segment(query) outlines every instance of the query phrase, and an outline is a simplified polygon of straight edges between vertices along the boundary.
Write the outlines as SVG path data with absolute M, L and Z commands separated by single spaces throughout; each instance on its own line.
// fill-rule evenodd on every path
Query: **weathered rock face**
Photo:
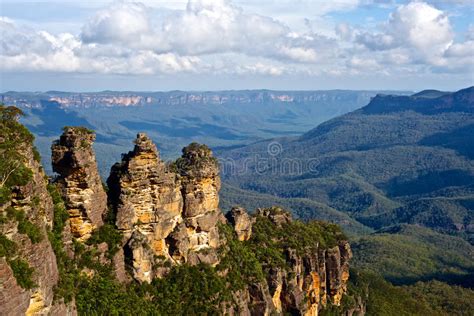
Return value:
M 234 207 L 226 215 L 227 220 L 232 224 L 237 235 L 239 241 L 245 241 L 250 239 L 252 231 L 252 219 L 244 208 L 240 207 Z
M 105 192 L 97 169 L 97 165 L 92 145 L 95 139 L 95 135 L 84 128 L 78 127 L 67 127 L 59 139 L 52 144 L 52 159 L 53 171 L 60 174 L 56 181 L 61 187 L 63 197 L 66 203 L 66 207 L 70 216 L 70 222 L 71 232 L 74 237 L 81 241 L 85 241 L 90 237 L 93 230 L 103 225 L 103 215 L 107 209 L 107 197 Z
M 0 315 L 35 315 L 39 314 L 65 315 L 56 311 L 67 311 L 65 304 L 53 303 L 53 289 L 58 281 L 58 271 L 55 254 L 48 240 L 47 233 L 53 222 L 53 205 L 52 200 L 47 190 L 46 178 L 40 163 L 33 159 L 33 152 L 31 147 L 25 147 L 24 156 L 28 158 L 24 165 L 32 170 L 32 179 L 25 185 L 12 188 L 12 200 L 0 206 L 0 214 L 5 214 L 7 209 L 25 213 L 25 218 L 39 230 L 39 239 L 35 238 L 34 242 L 25 234 L 20 232 L 19 224 L 14 218 L 0 225 L 0 233 L 17 245 L 15 253 L 8 254 L 10 260 L 24 260 L 33 270 L 32 279 L 34 286 L 29 290 L 23 289 L 18 283 L 9 264 L 5 258 L 0 258 Z
M 220 188 L 220 180 L 218 174 L 218 167 L 209 150 L 199 146 L 189 147 L 183 150 L 183 156 L 173 168 L 161 161 L 156 147 L 145 134 L 137 134 L 134 150 L 123 156 L 122 162 L 112 166 L 111 174 L 107 182 L 110 190 L 109 196 L 116 213 L 116 225 L 124 234 L 125 254 L 132 258 L 134 278 L 140 281 L 150 282 L 154 277 L 161 276 L 169 270 L 169 264 L 206 262 L 215 265 L 218 260 L 214 250 L 219 244 L 219 236 L 216 223 L 222 216 L 218 208 L 218 192 Z
M 347 283 L 349 276 L 349 261 L 352 255 L 349 243 L 341 240 L 337 245 L 328 249 L 323 248 L 309 249 L 302 254 L 291 248 L 285 249 L 287 268 L 274 268 L 269 271 L 264 282 L 247 287 L 246 291 L 241 291 L 236 295 L 237 307 L 226 311 L 231 314 L 246 315 L 265 315 L 291 313 L 297 315 L 308 315 L 317 316 L 320 310 L 331 304 L 339 306 L 343 295 L 347 292 Z M 292 221 L 291 215 L 279 208 L 271 208 L 267 209 L 257 209 L 256 217 L 266 217 L 275 225 L 279 227 Z M 227 216 L 239 237 L 239 221 L 233 218 L 244 217 L 242 208 L 235 208 Z

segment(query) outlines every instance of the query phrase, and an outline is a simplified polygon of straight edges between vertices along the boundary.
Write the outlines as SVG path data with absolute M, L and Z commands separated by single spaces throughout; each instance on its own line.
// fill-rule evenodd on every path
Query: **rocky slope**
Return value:
M 220 183 L 219 168 L 209 149 L 205 145 L 192 144 L 183 149 L 183 156 L 170 166 L 160 160 L 156 147 L 145 134 L 137 134 L 134 150 L 123 156 L 122 162 L 114 165 L 108 181 L 109 195 L 116 213 L 116 225 L 123 233 L 124 252 L 131 258 L 134 280 L 150 283 L 154 278 L 166 275 L 173 266 L 186 263 L 192 265 L 203 263 L 216 266 L 222 257 L 222 249 L 226 249 L 228 238 L 219 233 L 219 224 L 226 226 L 227 222 L 218 207 Z M 263 280 L 251 284 L 233 293 L 238 304 L 224 311 L 229 314 L 252 315 L 297 311 L 306 315 L 315 315 L 330 302 L 335 305 L 340 305 L 342 296 L 346 292 L 349 275 L 348 261 L 352 255 L 347 241 L 341 241 L 329 248 L 319 247 L 318 241 L 314 240 L 302 254 L 291 248 L 283 249 L 284 267 L 275 267 L 268 270 L 268 274 Z M 275 230 L 287 228 L 292 223 L 291 214 L 277 208 L 259 210 L 253 218 L 243 208 L 234 208 L 227 216 L 235 231 L 238 242 L 250 241 L 252 237 L 252 225 L 261 218 L 268 219 Z M 275 235 L 275 242 L 281 242 L 281 237 Z M 220 272 L 225 275 L 229 272 L 224 269 Z
M 242 315 L 266 315 L 290 313 L 300 315 L 318 315 L 319 311 L 330 305 L 340 306 L 342 297 L 347 293 L 347 282 L 349 278 L 349 261 L 352 256 L 351 248 L 346 240 L 340 240 L 331 245 L 324 245 L 316 238 L 305 244 L 302 240 L 301 230 L 307 230 L 294 224 L 291 214 L 277 207 L 265 209 L 257 209 L 255 216 L 250 216 L 241 208 L 235 208 L 228 214 L 239 241 L 248 239 L 250 243 L 258 247 L 270 247 L 258 239 L 267 237 L 273 242 L 285 244 L 282 256 L 284 263 L 280 265 L 275 265 L 267 262 L 268 266 L 264 268 L 265 276 L 262 281 L 249 284 L 244 289 L 236 293 L 238 304 L 226 312 Z M 264 226 L 272 232 L 261 236 Z M 251 237 L 252 225 L 256 225 L 255 232 L 257 236 Z M 298 241 L 295 245 L 290 242 L 292 237 Z M 364 314 L 363 308 L 358 308 L 357 313 Z M 264 263 L 267 259 L 260 258 Z M 289 232 L 292 236 L 285 235 Z M 352 312 L 356 311 L 355 307 Z

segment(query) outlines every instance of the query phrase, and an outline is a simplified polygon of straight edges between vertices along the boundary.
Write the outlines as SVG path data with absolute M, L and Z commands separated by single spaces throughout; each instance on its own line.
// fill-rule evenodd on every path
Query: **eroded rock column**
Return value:
M 70 223 L 71 231 L 74 237 L 81 241 L 85 241 L 90 237 L 93 230 L 103 225 L 103 216 L 107 209 L 107 197 L 105 192 L 98 172 L 96 160 L 92 145 L 95 139 L 95 134 L 87 129 L 82 127 L 66 127 L 59 140 L 55 141 L 52 146 L 52 161 L 53 171 L 59 174 L 56 181 L 61 188 L 62 192 L 70 218 Z
M 168 245 L 165 240 L 182 220 L 183 200 L 181 193 L 181 183 L 177 174 L 171 171 L 160 158 L 158 150 L 151 140 L 144 134 L 137 134 L 134 150 L 123 156 L 122 162 L 116 164 L 112 167 L 111 174 L 107 182 L 110 190 L 110 198 L 114 206 L 117 218 L 116 222 L 117 228 L 123 231 L 128 255 L 132 257 L 135 278 L 141 281 L 150 281 L 154 276 L 153 267 L 157 261 L 171 260 Z
M 185 263 L 196 264 L 200 262 L 215 264 L 219 261 L 215 249 L 220 245 L 217 222 L 224 219 L 218 207 L 218 192 L 220 188 L 220 182 L 218 165 L 209 148 L 203 145 L 193 144 L 183 149 L 183 155 L 176 163 L 167 165 L 160 159 L 158 150 L 151 140 L 141 132 L 136 138 L 134 150 L 123 156 L 122 161 L 113 166 L 108 180 L 109 196 L 116 213 L 116 225 L 124 234 L 123 244 L 126 256 L 131 260 L 134 278 L 142 282 L 151 282 L 152 278 L 164 275 L 172 265 Z

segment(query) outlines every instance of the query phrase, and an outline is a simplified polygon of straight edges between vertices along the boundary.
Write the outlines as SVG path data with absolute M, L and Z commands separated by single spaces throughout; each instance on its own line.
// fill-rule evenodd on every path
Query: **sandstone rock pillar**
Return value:
M 91 131 L 83 127 L 65 127 L 60 139 L 55 141 L 52 146 L 52 161 L 53 171 L 59 174 L 56 181 L 61 188 L 63 197 L 70 217 L 70 223 L 71 231 L 74 237 L 81 241 L 87 240 L 95 229 L 103 225 L 103 216 L 107 209 L 107 197 L 98 172 L 96 160 L 92 145 L 95 139 L 95 134 Z

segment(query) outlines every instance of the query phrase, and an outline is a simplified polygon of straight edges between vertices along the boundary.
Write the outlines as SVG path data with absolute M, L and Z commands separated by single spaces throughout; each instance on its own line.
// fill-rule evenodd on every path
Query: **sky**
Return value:
M 252 89 L 305 90 L 337 89 L 392 90 L 418 90 L 427 89 L 454 90 L 474 85 L 474 0 L 433 0 L 417 1 L 374 0 L 179 0 L 107 1 L 52 0 L 46 1 L 0 0 L 0 91 L 45 91 L 49 90 L 78 91 L 125 90 L 148 91 Z

